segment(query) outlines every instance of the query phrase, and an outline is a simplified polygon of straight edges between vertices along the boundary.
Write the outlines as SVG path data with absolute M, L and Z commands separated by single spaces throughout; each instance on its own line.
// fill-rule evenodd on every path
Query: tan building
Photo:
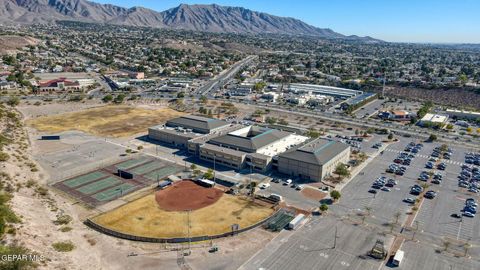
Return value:
M 350 157 L 350 147 L 347 145 L 339 142 L 322 139 L 317 139 L 297 148 L 290 150 L 279 155 L 273 162 L 273 166 L 276 167 L 279 172 L 293 177 L 297 177 L 306 180 L 321 181 L 326 176 L 330 175 L 336 168 L 339 163 L 347 164 Z
M 176 118 L 175 118 L 168 121 L 164 124 L 148 128 L 148 135 L 149 139 L 166 143 L 177 147 L 186 148 L 188 147 L 188 142 L 192 139 L 197 138 L 214 133 L 224 128 L 229 126 L 229 123 L 221 120 L 193 115 L 188 115 Z

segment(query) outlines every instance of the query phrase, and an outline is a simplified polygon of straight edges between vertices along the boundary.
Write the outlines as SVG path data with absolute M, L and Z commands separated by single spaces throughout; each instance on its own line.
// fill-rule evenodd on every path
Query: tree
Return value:
M 341 196 L 340 192 L 336 190 L 332 190 L 330 193 L 331 198 L 335 201 L 337 201 Z
M 466 128 L 467 133 L 472 133 L 473 129 L 471 127 L 467 127 L 469 128 Z
M 206 102 L 207 104 L 207 97 L 203 96 L 201 96 L 200 99 L 201 102 L 205 104 Z
M 185 93 L 183 92 L 178 92 L 177 94 L 177 98 L 184 98 L 185 97 Z
M 193 171 L 195 171 L 197 168 L 196 164 L 191 163 L 193 164 L 190 165 L 190 169 Z
M 387 140 L 392 140 L 394 137 L 392 133 L 390 133 L 387 138 L 389 139 Z
M 339 163 L 336 168 L 335 171 L 335 173 L 339 175 L 339 176 L 348 177 L 350 176 L 350 171 L 348 169 L 347 165 L 343 164 L 344 163 Z
M 437 140 L 437 136 L 435 134 L 431 134 L 428 139 L 428 141 L 431 141 L 432 142 Z
M 207 172 L 204 173 L 203 177 L 210 180 L 214 178 L 214 173 L 212 169 L 208 169 Z
M 12 96 L 7 100 L 7 105 L 8 105 L 12 107 L 14 107 L 18 105 L 20 101 L 18 97 Z
M 114 100 L 115 103 L 119 104 L 123 102 L 126 96 L 124 95 L 126 94 L 120 94 L 116 96 Z
M 313 138 L 318 138 L 320 135 L 321 134 L 317 131 L 313 129 L 309 129 L 307 133 L 306 134 L 308 137 Z
M 109 94 L 105 96 L 102 98 L 103 103 L 104 102 L 107 103 L 112 101 L 113 100 L 113 96 Z
M 267 117 L 265 121 L 267 122 L 265 123 L 271 124 L 275 124 L 277 120 L 276 118 L 272 117 Z
M 445 251 L 447 251 L 449 246 L 450 246 L 451 243 L 448 241 L 447 240 L 443 241 L 444 252 Z
M 319 208 L 319 209 L 322 213 L 327 211 L 328 209 L 328 205 L 324 203 L 322 203 Z
M 451 130 L 455 127 L 453 125 L 449 123 L 448 125 L 447 123 L 446 129 Z

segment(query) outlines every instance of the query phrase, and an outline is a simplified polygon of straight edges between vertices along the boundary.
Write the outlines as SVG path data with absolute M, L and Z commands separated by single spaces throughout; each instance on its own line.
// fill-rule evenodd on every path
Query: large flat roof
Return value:
M 349 146 L 345 144 L 331 140 L 321 139 L 316 139 L 304 145 L 288 151 L 279 155 L 281 157 L 299 161 L 302 162 L 319 165 L 322 165 L 328 162 L 339 154 L 345 150 L 349 148 Z
M 250 153 L 253 153 L 262 148 L 279 140 L 291 135 L 291 133 L 274 129 L 272 129 L 254 126 L 251 126 L 229 133 L 225 135 L 214 138 L 208 141 L 208 143 L 221 146 L 228 147 L 236 149 Z
M 188 129 L 193 129 L 194 131 L 208 133 L 213 130 L 230 124 L 225 121 L 217 119 L 194 115 L 187 115 L 176 118 L 172 119 L 166 122 L 166 126 L 178 127 L 182 127 Z
M 422 123 L 424 121 L 435 123 L 443 123 L 447 121 L 448 120 L 448 116 L 436 114 L 428 113 L 421 119 Z

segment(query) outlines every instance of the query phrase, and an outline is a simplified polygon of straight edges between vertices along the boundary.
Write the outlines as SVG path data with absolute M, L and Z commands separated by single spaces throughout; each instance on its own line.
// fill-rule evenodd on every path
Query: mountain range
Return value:
M 126 8 L 108 4 L 101 4 L 85 0 L 0 0 L 0 24 L 28 24 L 51 23 L 61 20 L 72 20 L 76 21 L 122 25 L 201 31 L 223 33 L 236 33 L 259 34 L 271 33 L 276 34 L 317 36 L 322 38 L 359 40 L 368 41 L 377 41 L 369 37 L 346 36 L 329 29 L 315 27 L 293 18 L 276 16 L 239 7 L 220 6 L 215 4 L 209 5 L 190 5 L 182 4 L 176 7 L 160 12 L 141 7 Z

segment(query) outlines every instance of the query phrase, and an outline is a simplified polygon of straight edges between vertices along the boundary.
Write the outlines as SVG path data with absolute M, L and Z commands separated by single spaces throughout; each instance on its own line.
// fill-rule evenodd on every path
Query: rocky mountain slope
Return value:
M 230 7 L 215 5 L 190 5 L 182 4 L 177 7 L 160 12 L 141 7 L 125 8 L 108 4 L 101 4 L 85 0 L 0 0 L 0 23 L 9 24 L 54 23 L 59 20 L 69 20 L 135 26 L 143 26 L 161 28 L 178 29 L 225 33 L 239 33 L 262 34 L 267 33 L 316 36 L 326 38 L 333 38 L 363 40 L 374 40 L 368 37 L 347 36 L 337 33 L 330 29 L 318 28 L 307 24 L 297 19 L 276 16 L 239 7 Z

